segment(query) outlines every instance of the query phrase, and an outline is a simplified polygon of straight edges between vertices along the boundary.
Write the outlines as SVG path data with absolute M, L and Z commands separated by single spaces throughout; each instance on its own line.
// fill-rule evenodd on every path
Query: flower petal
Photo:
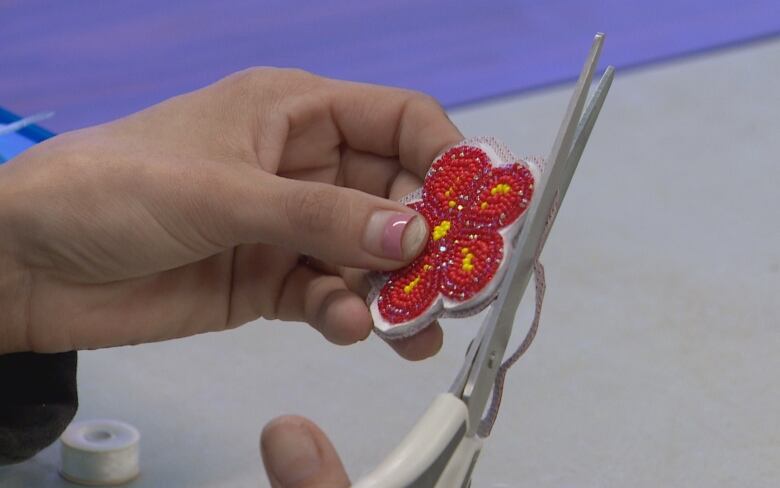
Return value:
M 498 167 L 492 169 L 487 177 L 482 180 L 478 193 L 477 199 L 464 216 L 464 225 L 469 228 L 502 228 L 516 221 L 527 209 L 531 200 L 535 181 L 532 173 L 524 164 L 518 163 L 510 166 Z
M 438 294 L 440 275 L 437 271 L 436 263 L 425 253 L 410 265 L 398 271 L 391 273 L 389 278 L 381 290 L 378 299 L 378 308 L 383 319 L 391 324 L 398 324 L 416 319 L 428 309 Z
M 464 209 L 470 206 L 477 194 L 479 187 L 479 181 L 491 167 L 487 154 L 481 148 L 466 145 L 453 147 L 434 161 L 425 180 L 423 188 L 423 200 L 440 218 L 444 219 L 449 217 L 454 218 Z
M 503 258 L 504 250 L 504 244 L 502 236 L 495 230 L 484 229 L 470 232 L 455 236 L 447 254 L 440 286 L 442 292 L 445 297 L 455 301 L 462 302 L 470 299 L 483 290 L 494 276 Z
M 421 201 L 406 205 L 422 215 L 427 220 L 429 231 L 428 241 L 423 254 L 430 256 L 431 262 L 439 264 L 443 262 L 444 256 L 448 249 L 453 236 L 460 232 L 461 223 L 458 219 L 447 217 L 442 218 L 432 211 L 430 206 Z

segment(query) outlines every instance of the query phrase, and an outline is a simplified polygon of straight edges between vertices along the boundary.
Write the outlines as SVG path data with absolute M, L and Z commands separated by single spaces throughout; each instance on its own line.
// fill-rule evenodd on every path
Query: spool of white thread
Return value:
M 90 420 L 72 423 L 61 436 L 61 476 L 72 482 L 85 485 L 98 486 L 114 485 L 126 483 L 137 477 L 140 471 L 139 462 L 139 451 L 140 433 L 136 428 L 124 422 L 113 420 Z

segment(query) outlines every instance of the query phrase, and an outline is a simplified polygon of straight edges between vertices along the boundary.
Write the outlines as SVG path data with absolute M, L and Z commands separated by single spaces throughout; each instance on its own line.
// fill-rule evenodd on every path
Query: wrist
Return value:
M 27 312 L 29 297 L 29 274 L 26 269 L 18 259 L 18 247 L 15 243 L 15 235 L 8 213 L 13 206 L 10 203 L 10 182 L 6 179 L 8 171 L 0 166 L 0 354 L 26 351 L 30 349 L 26 339 Z

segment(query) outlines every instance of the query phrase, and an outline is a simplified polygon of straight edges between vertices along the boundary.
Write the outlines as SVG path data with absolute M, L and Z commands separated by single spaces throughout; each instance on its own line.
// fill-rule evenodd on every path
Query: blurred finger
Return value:
M 306 256 L 301 259 L 301 263 L 323 274 L 332 275 L 339 275 L 340 273 L 341 267 L 326 262 L 314 257 Z
M 420 188 L 423 184 L 423 180 L 407 170 L 402 170 L 396 177 L 389 189 L 388 198 L 392 200 L 399 200 Z
M 443 332 L 438 322 L 434 322 L 419 333 L 411 337 L 397 340 L 387 341 L 390 346 L 403 358 L 412 361 L 417 361 L 429 358 L 434 355 L 441 349 L 443 342 Z
M 338 127 L 348 145 L 358 151 L 368 152 L 387 157 L 397 157 L 402 166 L 421 178 L 425 175 L 432 160 L 444 149 L 462 139 L 462 135 L 449 119 L 440 104 L 433 98 L 418 92 L 366 84 L 328 80 L 334 124 Z
M 273 488 L 346 488 L 350 486 L 350 482 L 342 463 L 334 447 L 325 434 L 312 422 L 302 417 L 294 416 L 278 417 L 265 426 L 261 435 L 260 448 L 267 475 Z
M 339 272 L 340 275 L 344 281 L 348 289 L 365 299 L 370 291 L 370 284 L 368 280 L 368 271 L 356 268 L 342 267 Z
M 348 148 L 342 152 L 340 164 L 339 179 L 336 184 L 362 191 L 367 193 L 385 198 L 389 197 L 389 191 L 398 174 L 404 169 L 396 157 L 385 157 L 370 153 L 358 151 Z
M 294 180 L 249 169 L 231 182 L 232 203 L 222 218 L 228 220 L 235 244 L 251 243 L 255 242 L 283 246 L 330 263 L 372 269 L 395 269 L 412 260 L 423 248 L 427 239 L 427 225 L 424 218 L 409 208 L 387 199 L 352 189 L 321 183 Z
M 310 324 L 331 342 L 341 345 L 351 344 L 365 339 L 371 333 L 372 323 L 369 311 L 363 299 L 348 289 L 343 279 L 339 276 L 325 275 L 305 266 L 298 266 L 287 277 L 281 290 L 277 308 L 277 318 L 289 321 L 304 321 Z
M 394 200 L 398 200 L 421 187 L 423 183 L 423 179 L 399 165 L 398 160 L 393 158 L 386 158 L 370 154 L 347 150 L 342 158 L 341 180 L 336 183 L 344 186 Z

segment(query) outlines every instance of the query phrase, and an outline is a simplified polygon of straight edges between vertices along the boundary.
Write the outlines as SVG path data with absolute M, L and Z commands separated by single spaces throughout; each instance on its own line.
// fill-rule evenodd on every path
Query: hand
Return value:
M 394 200 L 418 187 L 434 156 L 462 137 L 435 101 L 410 91 L 323 79 L 297 70 L 253 69 L 227 78 L 201 90 L 175 98 L 115 122 L 62 135 L 37 146 L 0 167 L 0 309 L 5 314 L 0 336 L 0 352 L 25 351 L 50 352 L 150 342 L 234 327 L 260 317 L 308 322 L 335 344 L 348 344 L 366 338 L 373 324 L 363 299 L 366 289 L 362 269 L 392 269 L 402 266 L 420 252 L 428 232 L 423 219 Z M 393 343 L 402 356 L 419 360 L 436 352 L 443 340 L 436 324 L 412 340 Z
M 316 425 L 304 418 L 291 416 L 277 418 L 268 424 L 262 432 L 260 448 L 267 475 L 272 488 L 346 488 L 350 486 L 350 481 L 336 451 L 326 436 Z

